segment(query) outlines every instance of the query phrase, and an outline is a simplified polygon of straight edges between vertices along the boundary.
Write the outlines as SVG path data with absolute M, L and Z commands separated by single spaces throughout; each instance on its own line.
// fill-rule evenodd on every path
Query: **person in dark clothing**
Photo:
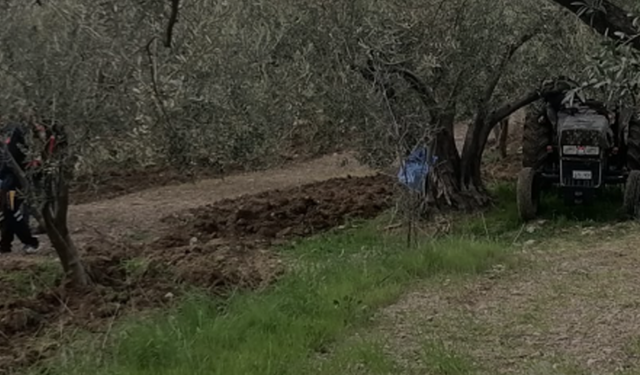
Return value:
M 27 217 L 25 217 L 23 208 L 24 202 L 24 198 L 19 191 L 23 188 L 19 177 L 12 167 L 8 155 L 3 155 L 3 164 L 0 170 L 0 180 L 2 180 L 0 187 L 0 204 L 2 208 L 1 228 L 0 249 L 0 253 L 6 253 L 11 252 L 12 243 L 16 235 L 24 245 L 25 252 L 30 253 L 37 252 L 39 245 L 39 241 L 31 232 Z M 27 162 L 27 156 L 23 150 L 26 146 L 25 133 L 25 126 L 21 124 L 10 124 L 8 128 L 7 136 L 4 150 L 8 151 L 20 167 L 24 172 L 33 162 Z

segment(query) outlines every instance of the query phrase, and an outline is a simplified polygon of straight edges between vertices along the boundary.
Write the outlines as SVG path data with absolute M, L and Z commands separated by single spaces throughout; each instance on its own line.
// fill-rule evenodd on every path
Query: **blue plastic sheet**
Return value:
M 423 192 L 425 185 L 425 180 L 427 177 L 429 172 L 430 166 L 434 164 L 437 159 L 438 158 L 434 156 L 430 164 L 427 161 L 428 149 L 425 147 L 421 147 L 416 149 L 404 160 L 398 173 L 398 178 L 401 183 L 411 189 L 419 192 Z

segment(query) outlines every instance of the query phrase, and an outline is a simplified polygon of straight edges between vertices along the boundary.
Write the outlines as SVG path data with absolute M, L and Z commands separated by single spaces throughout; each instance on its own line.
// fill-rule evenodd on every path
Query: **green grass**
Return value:
M 443 344 L 439 342 L 427 342 L 422 345 L 421 358 L 426 373 L 437 375 L 464 375 L 474 373 L 475 367 L 471 359 L 447 347 Z
M 62 275 L 59 264 L 54 261 L 46 261 L 21 270 L 17 270 L 0 274 L 0 282 L 9 286 L 14 294 L 18 297 L 27 298 L 35 295 L 43 290 L 53 288 L 58 280 Z
M 581 227 L 603 225 L 621 220 L 620 208 L 622 203 L 622 189 L 610 188 L 603 191 L 601 195 L 588 204 L 573 206 L 565 204 L 556 190 L 547 191 L 542 196 L 537 220 L 526 225 L 519 219 L 517 210 L 515 184 L 511 183 L 504 183 L 493 187 L 494 206 L 482 213 L 461 217 L 454 229 L 455 234 L 477 238 L 487 238 L 499 241 L 512 241 L 516 239 L 523 241 L 556 235 L 562 230 Z M 537 230 L 533 234 L 523 230 L 523 226 L 542 226 L 544 230 Z
M 383 341 L 376 339 L 368 338 L 366 339 L 351 340 L 347 344 L 343 343 L 331 353 L 329 355 L 321 356 L 315 361 L 309 361 L 307 368 L 309 373 L 333 375 L 338 374 L 355 374 L 380 375 L 395 374 L 400 372 L 400 365 L 396 363 L 385 353 Z
M 336 366 L 347 366 L 357 373 L 364 368 L 372 369 L 373 373 L 390 373 L 394 365 L 382 356 L 379 347 L 365 343 L 351 347 L 349 355 L 332 355 L 320 367 L 314 358 L 329 351 L 335 341 L 346 337 L 369 322 L 376 309 L 395 301 L 410 283 L 421 279 L 478 273 L 508 259 L 507 247 L 491 241 L 446 238 L 432 241 L 426 240 L 414 248 L 406 249 L 403 238 L 380 235 L 375 221 L 357 228 L 315 237 L 280 250 L 283 256 L 291 260 L 291 268 L 284 278 L 264 292 L 239 292 L 225 300 L 193 295 L 186 299 L 176 308 L 149 319 L 132 321 L 115 329 L 110 345 L 104 350 L 86 348 L 92 346 L 83 342 L 77 350 L 70 349 L 53 361 L 43 374 L 125 374 L 148 375 L 171 374 L 278 375 L 307 373 L 336 374 Z

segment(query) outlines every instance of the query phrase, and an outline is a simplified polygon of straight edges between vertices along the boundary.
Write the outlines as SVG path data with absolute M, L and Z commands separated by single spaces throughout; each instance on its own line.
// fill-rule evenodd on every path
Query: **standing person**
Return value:
M 1 236 L 0 241 L 0 253 L 6 253 L 11 252 L 12 243 L 16 235 L 24 245 L 25 252 L 30 253 L 37 252 L 39 245 L 39 241 L 31 232 L 28 221 L 26 219 L 22 207 L 24 203 L 24 197 L 17 192 L 23 187 L 17 174 L 12 167 L 7 155 L 5 155 L 3 165 L 0 170 L 0 179 L 3 183 L 0 187 L 0 204 L 2 208 Z M 23 150 L 26 146 L 25 133 L 25 126 L 21 124 L 9 124 L 8 135 L 5 141 L 5 148 L 11 155 L 24 172 L 31 163 L 26 161 L 27 156 Z

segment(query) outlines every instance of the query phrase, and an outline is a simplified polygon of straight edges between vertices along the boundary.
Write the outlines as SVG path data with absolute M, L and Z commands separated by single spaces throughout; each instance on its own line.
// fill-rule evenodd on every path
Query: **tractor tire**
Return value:
M 547 156 L 547 146 L 552 142 L 552 127 L 547 121 L 539 124 L 538 119 L 542 111 L 531 108 L 527 110 L 523 130 L 522 148 L 523 158 L 522 166 L 525 168 L 531 168 L 535 171 L 539 170 L 543 165 Z
M 632 170 L 629 175 L 625 187 L 623 202 L 623 210 L 624 214 L 633 219 L 640 219 L 640 170 Z
M 534 219 L 538 211 L 539 199 L 539 190 L 536 178 L 536 173 L 534 169 L 530 167 L 527 167 L 522 169 L 518 175 L 517 182 L 517 205 L 520 218 L 525 222 Z
M 635 115 L 629 123 L 627 145 L 627 167 L 632 171 L 636 170 L 640 170 L 640 120 Z

